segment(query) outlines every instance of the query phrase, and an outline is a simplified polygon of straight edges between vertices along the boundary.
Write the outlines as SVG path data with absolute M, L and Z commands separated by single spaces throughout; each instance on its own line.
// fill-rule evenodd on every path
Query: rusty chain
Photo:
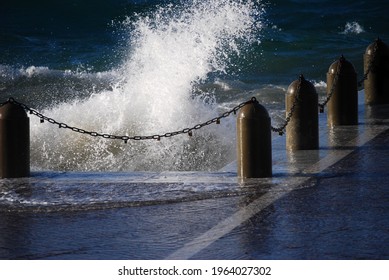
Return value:
M 124 141 L 126 143 L 130 140 L 159 140 L 164 137 L 166 138 L 171 137 L 182 134 L 187 134 L 190 136 L 192 136 L 194 130 L 197 130 L 205 126 L 215 123 L 220 125 L 220 120 L 227 117 L 233 113 L 235 114 L 241 108 L 248 104 L 254 103 L 258 101 L 253 97 L 249 100 L 241 103 L 230 110 L 214 118 L 202 123 L 196 125 L 192 127 L 183 129 L 178 131 L 168 132 L 164 134 L 159 134 L 144 136 L 138 136 L 116 135 L 109 134 L 105 133 L 101 133 L 93 131 L 89 131 L 76 127 L 71 126 L 65 123 L 57 121 L 44 115 L 22 103 L 17 101 L 13 98 L 9 98 L 5 103 L 0 103 L 0 107 L 8 103 L 12 103 L 19 106 L 29 113 L 38 117 L 41 123 L 46 121 L 52 124 L 58 125 L 59 128 L 69 129 L 73 131 L 78 133 L 85 134 L 95 137 L 100 137 L 108 139 L 115 139 Z

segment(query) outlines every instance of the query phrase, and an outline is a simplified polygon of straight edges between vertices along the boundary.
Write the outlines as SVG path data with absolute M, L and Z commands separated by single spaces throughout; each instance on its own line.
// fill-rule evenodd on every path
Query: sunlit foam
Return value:
M 347 22 L 345 26 L 343 31 L 340 33 L 345 34 L 359 34 L 363 32 L 364 32 L 364 30 L 362 26 L 357 22 L 353 21 L 355 22 Z
M 91 94 L 89 98 L 60 105 L 44 111 L 45 114 L 61 122 L 87 130 L 104 133 L 130 136 L 162 134 L 186 128 L 205 121 L 220 114 L 212 92 L 204 92 L 197 87 L 207 80 L 211 73 L 227 72 L 230 63 L 229 58 L 231 54 L 238 55 L 244 45 L 258 39 L 253 36 L 253 32 L 261 28 L 259 17 L 263 11 L 250 1 L 214 0 L 205 1 L 195 0 L 188 4 L 170 5 L 159 7 L 152 13 L 132 17 L 123 23 L 128 35 L 129 49 L 122 65 L 113 71 L 117 76 L 111 90 L 105 90 Z M 210 126 L 194 132 L 193 137 L 182 135 L 167 139 L 128 142 L 95 138 L 88 135 L 81 135 L 69 130 L 59 129 L 48 123 L 40 124 L 36 118 L 32 124 L 32 145 L 31 149 L 33 168 L 39 170 L 100 170 L 104 171 L 161 170 L 216 170 L 233 159 L 235 155 L 235 120 L 232 118 L 223 120 L 221 125 Z

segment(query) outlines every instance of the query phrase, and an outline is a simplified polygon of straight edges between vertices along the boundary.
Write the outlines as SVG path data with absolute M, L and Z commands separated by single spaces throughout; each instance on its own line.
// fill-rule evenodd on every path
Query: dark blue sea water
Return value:
M 14 0 L 0 3 L 0 96 L 3 101 L 11 96 L 57 120 L 83 129 L 106 133 L 132 136 L 161 134 L 192 126 L 212 118 L 255 95 L 268 109 L 276 125 L 284 115 L 284 96 L 287 86 L 301 74 L 314 83 L 321 95 L 325 93 L 326 73 L 331 63 L 343 55 L 355 65 L 359 78 L 363 76 L 363 54 L 368 45 L 378 37 L 389 43 L 387 14 L 389 3 L 385 1 L 322 1 L 284 0 L 280 1 L 186 0 L 169 1 L 143 0 L 86 0 L 82 1 Z M 196 132 L 193 138 L 179 136 L 161 141 L 132 142 L 126 145 L 116 140 L 96 139 L 70 131 L 60 130 L 48 123 L 42 124 L 31 115 L 32 170 L 86 171 L 187 170 L 216 170 L 235 159 L 235 122 L 233 118 L 224 120 L 219 127 L 208 127 Z

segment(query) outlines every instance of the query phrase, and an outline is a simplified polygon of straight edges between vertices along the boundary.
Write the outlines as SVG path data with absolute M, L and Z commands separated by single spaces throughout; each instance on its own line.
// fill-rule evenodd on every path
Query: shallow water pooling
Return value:
M 33 173 L 31 178 L 11 179 L 2 179 L 0 185 L 0 206 L 2 212 L 46 212 L 94 210 L 138 206 L 144 206 L 205 199 L 227 196 L 236 196 L 246 192 L 255 190 L 248 188 L 241 189 L 236 182 L 235 174 L 224 173 L 220 174 L 215 173 L 209 174 L 188 172 L 146 173 L 90 173 L 86 172 L 78 173 L 73 172 L 69 173 L 49 172 L 45 173 Z

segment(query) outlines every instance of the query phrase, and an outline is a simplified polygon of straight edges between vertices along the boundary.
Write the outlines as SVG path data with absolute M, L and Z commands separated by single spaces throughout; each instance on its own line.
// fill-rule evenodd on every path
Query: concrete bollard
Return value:
M 332 64 L 331 65 L 327 74 L 327 94 L 330 98 L 328 105 L 328 125 L 331 127 L 339 125 L 358 125 L 358 99 L 357 78 L 357 74 L 353 65 L 348 61 L 342 55 L 340 59 Z
M 30 174 L 30 140 L 29 119 L 24 109 L 17 105 L 11 102 L 8 102 L 0 107 L 0 178 L 9 178 L 28 177 Z
M 272 164 L 271 129 L 271 121 L 268 113 L 266 109 L 256 101 L 252 101 L 254 102 L 247 104 L 239 110 L 237 120 L 237 154 L 238 176 L 242 178 L 257 178 L 272 177 Z
M 298 80 L 293 81 L 288 88 L 286 95 L 286 111 L 288 115 L 290 111 L 294 111 L 286 128 L 286 148 L 291 151 L 298 150 L 311 150 L 318 149 L 319 145 L 318 113 L 318 95 L 313 84 L 308 81 L 301 75 Z
M 364 55 L 364 70 L 367 75 L 366 76 L 364 81 L 365 95 L 365 103 L 369 105 L 380 104 L 389 104 L 389 48 L 379 37 L 376 41 L 368 46 Z

